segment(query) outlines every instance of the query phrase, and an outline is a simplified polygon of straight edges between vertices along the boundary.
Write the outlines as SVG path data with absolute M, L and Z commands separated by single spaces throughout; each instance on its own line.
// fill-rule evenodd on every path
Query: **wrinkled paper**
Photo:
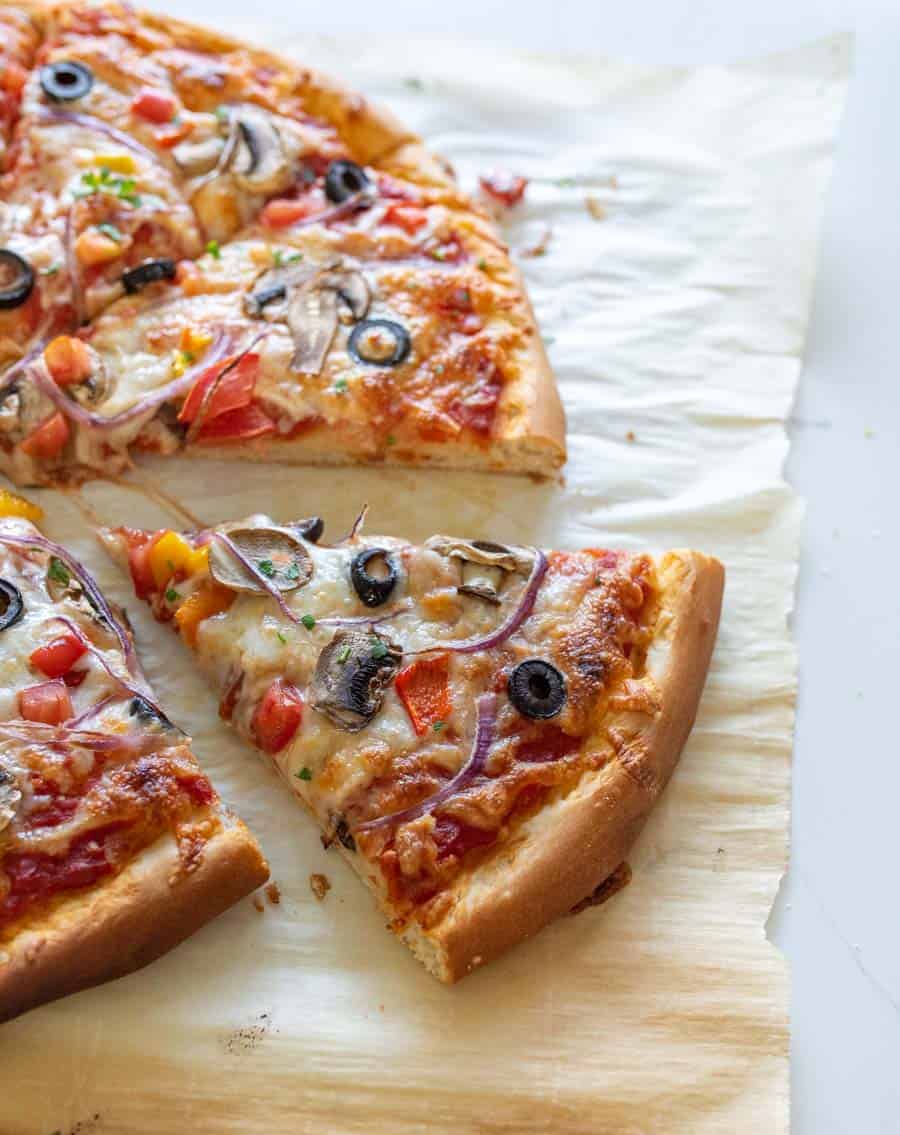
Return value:
M 505 220 L 507 238 L 520 257 L 568 412 L 570 457 L 562 482 L 414 471 L 289 469 L 181 461 L 142 465 L 139 478 L 181 499 L 206 522 L 264 510 L 284 519 L 319 511 L 332 535 L 346 529 L 364 500 L 370 504 L 369 529 L 421 539 L 437 530 L 504 541 L 659 549 L 690 544 L 722 557 L 728 572 L 723 624 L 699 719 L 678 770 L 630 858 L 634 881 L 606 904 L 561 921 L 455 988 L 442 988 L 385 930 L 371 900 L 267 768 L 218 722 L 214 702 L 170 631 L 155 625 L 93 541 L 73 498 L 42 492 L 50 535 L 74 545 L 114 597 L 128 604 L 149 675 L 225 798 L 238 807 L 269 855 L 281 902 L 247 900 L 146 971 L 0 1026 L 0 1131 L 3 1135 L 292 1133 L 690 1135 L 787 1132 L 788 981 L 785 961 L 765 937 L 765 923 L 786 859 L 795 654 L 786 628 L 796 570 L 800 505 L 783 480 L 785 426 L 800 368 L 820 222 L 849 67 L 850 42 L 842 38 L 745 66 L 674 69 L 531 57 L 472 45 L 308 41 L 284 26 L 242 29 L 384 101 L 454 163 L 466 187 L 494 166 L 528 176 L 527 202 Z M 176 520 L 141 493 L 101 483 L 83 494 L 104 520 L 145 524 Z M 326 875 L 332 887 L 322 902 L 310 892 L 310 874 Z

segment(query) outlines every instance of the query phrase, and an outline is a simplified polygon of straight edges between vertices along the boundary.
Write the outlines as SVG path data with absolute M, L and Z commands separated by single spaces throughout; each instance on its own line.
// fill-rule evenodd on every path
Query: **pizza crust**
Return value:
M 41 927 L 21 931 L 8 946 L 0 945 L 0 1023 L 36 1006 L 134 971 L 152 962 L 267 880 L 270 871 L 254 840 L 240 821 L 226 812 L 222 814 L 223 826 L 205 845 L 199 865 L 188 874 L 181 874 L 178 847 L 169 834 L 147 848 L 129 867 L 108 882 L 64 901 Z
M 661 591 L 660 633 L 649 653 L 647 671 L 659 708 L 653 715 L 619 711 L 605 723 L 612 757 L 598 773 L 585 777 L 577 788 L 535 816 L 512 848 L 465 875 L 454 885 L 452 910 L 438 925 L 427 930 L 412 922 L 399 935 L 431 972 L 444 982 L 453 983 L 567 912 L 605 880 L 626 857 L 676 765 L 693 724 L 717 632 L 725 572 L 719 561 L 690 550 L 667 554 L 658 568 Z

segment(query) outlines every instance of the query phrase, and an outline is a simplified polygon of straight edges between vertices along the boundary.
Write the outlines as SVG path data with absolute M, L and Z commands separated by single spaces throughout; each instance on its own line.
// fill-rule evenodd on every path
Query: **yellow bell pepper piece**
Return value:
M 207 349 L 212 342 L 214 337 L 211 333 L 191 327 L 184 327 L 181 333 L 179 347 L 181 351 L 197 358 Z
M 192 647 L 196 647 L 199 623 L 228 609 L 235 598 L 235 592 L 212 581 L 206 581 L 184 601 L 175 613 L 174 618 L 181 634 L 187 644 Z
M 159 538 L 150 550 L 149 557 L 149 565 L 157 588 L 161 589 L 176 573 L 180 572 L 189 577 L 206 570 L 208 559 L 208 550 L 204 547 L 195 549 L 181 536 L 177 533 L 169 531 Z
M 23 518 L 36 523 L 44 518 L 44 512 L 41 507 L 16 494 L 0 487 L 0 517 L 14 517 Z
M 96 154 L 92 156 L 91 164 L 108 169 L 112 172 L 123 174 L 133 174 L 138 170 L 134 157 L 130 154 L 124 152 Z

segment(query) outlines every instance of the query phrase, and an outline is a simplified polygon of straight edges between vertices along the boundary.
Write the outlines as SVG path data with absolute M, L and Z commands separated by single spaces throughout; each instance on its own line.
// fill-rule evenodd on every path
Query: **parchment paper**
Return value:
M 387 103 L 455 163 L 465 183 L 496 164 L 530 176 L 527 201 L 506 227 L 514 249 L 533 247 L 551 229 L 545 256 L 522 260 L 569 414 L 570 459 L 563 483 L 395 471 L 315 471 L 173 462 L 148 468 L 207 521 L 263 509 L 283 518 L 321 511 L 334 535 L 369 501 L 371 530 L 423 538 L 436 529 L 501 540 L 660 549 L 691 544 L 721 556 L 729 569 L 724 622 L 700 717 L 679 769 L 632 856 L 634 882 L 606 905 L 563 920 L 454 989 L 440 987 L 385 930 L 370 900 L 270 773 L 217 722 L 212 699 L 169 632 L 153 624 L 93 543 L 72 500 L 43 492 L 52 536 L 73 542 L 113 595 L 129 604 L 149 673 L 225 797 L 237 805 L 270 856 L 282 901 L 258 912 L 248 900 L 147 971 L 41 1010 L 0 1029 L 0 1131 L 3 1135 L 213 1133 L 582 1133 L 618 1135 L 780 1133 L 787 1129 L 787 973 L 763 928 L 785 863 L 795 662 L 786 623 L 795 575 L 800 507 L 782 479 L 786 418 L 798 378 L 820 219 L 849 64 L 850 44 L 844 38 L 744 67 L 679 70 L 529 58 L 477 45 L 426 44 L 308 43 L 282 26 L 251 29 L 250 35 L 332 72 Z M 160 514 L 142 495 L 95 485 L 86 495 L 107 520 L 155 524 Z M 333 888 L 322 903 L 309 890 L 310 872 L 327 874 Z

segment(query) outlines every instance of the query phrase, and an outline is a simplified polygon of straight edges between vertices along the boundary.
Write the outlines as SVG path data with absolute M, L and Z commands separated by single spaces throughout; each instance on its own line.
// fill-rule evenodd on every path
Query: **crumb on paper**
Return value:
M 52 1131 L 50 1135 L 88 1135 L 88 1133 L 94 1131 L 101 1118 L 101 1114 L 98 1112 L 87 1118 L 79 1121 L 65 1131 L 61 1128 L 57 1128 Z
M 281 894 L 280 889 L 277 883 L 273 881 L 268 884 L 265 888 L 265 895 L 271 905 L 278 905 L 281 901 Z
M 323 874 L 317 873 L 312 873 L 309 878 L 310 886 L 313 894 L 318 901 L 323 901 L 331 887 L 328 877 Z
M 875 432 L 871 427 L 866 427 L 864 431 L 864 435 L 866 439 L 873 439 L 875 436 Z
M 553 233 L 550 226 L 546 226 L 539 238 L 535 241 L 522 247 L 519 251 L 520 256 L 526 258 L 537 258 L 546 255 Z
M 596 221 L 603 221 L 608 216 L 607 211 L 597 197 L 588 194 L 585 199 L 585 207 L 592 218 Z
M 613 174 L 609 176 L 608 183 L 610 188 L 616 191 L 619 187 L 619 182 L 617 176 Z
M 632 871 L 629 864 L 623 861 L 592 893 L 573 907 L 570 912 L 574 915 L 588 908 L 601 905 L 627 886 L 632 878 Z
M 632 443 L 636 442 L 636 433 L 632 430 L 628 430 L 625 436 L 627 442 Z
M 260 913 L 264 912 L 265 906 L 263 900 L 260 895 L 257 893 L 252 896 L 252 903 L 255 909 Z
M 228 1035 L 225 1044 L 225 1050 L 229 1053 L 252 1050 L 258 1046 L 271 1030 L 272 1024 L 271 1012 L 266 1011 L 258 1015 L 251 1024 L 238 1028 Z

